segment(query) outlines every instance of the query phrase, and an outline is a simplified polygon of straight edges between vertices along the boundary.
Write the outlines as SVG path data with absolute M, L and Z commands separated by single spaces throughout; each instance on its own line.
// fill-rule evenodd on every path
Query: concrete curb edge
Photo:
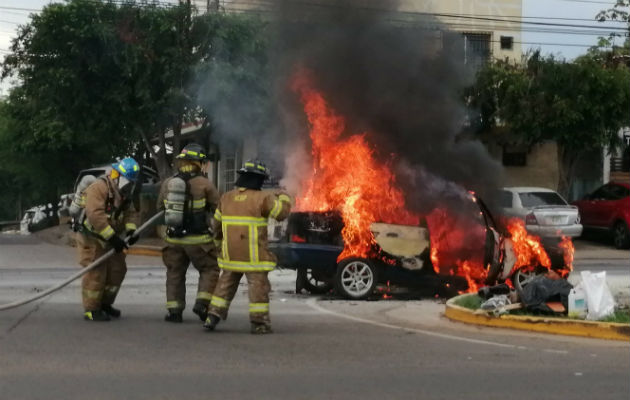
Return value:
M 572 336 L 577 336 L 610 340 L 630 341 L 630 324 L 575 320 L 544 317 L 505 315 L 498 317 L 475 314 L 473 310 L 455 304 L 456 300 L 475 294 L 465 294 L 449 299 L 446 304 L 445 316 L 451 320 L 470 324 L 503 328 Z

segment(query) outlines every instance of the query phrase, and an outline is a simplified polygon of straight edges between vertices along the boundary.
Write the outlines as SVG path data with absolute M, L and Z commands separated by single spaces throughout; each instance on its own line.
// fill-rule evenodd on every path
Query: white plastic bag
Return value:
M 606 282 L 606 272 L 591 273 L 590 271 L 582 271 L 581 274 L 583 287 L 586 295 L 588 311 L 586 319 L 589 320 L 600 320 L 614 313 L 615 305 L 614 299 Z

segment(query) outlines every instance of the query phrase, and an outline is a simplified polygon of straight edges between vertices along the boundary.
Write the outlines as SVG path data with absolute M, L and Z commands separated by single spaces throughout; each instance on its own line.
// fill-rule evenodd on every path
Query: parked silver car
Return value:
M 507 217 L 517 217 L 525 221 L 527 231 L 541 237 L 577 237 L 581 235 L 583 228 L 580 222 L 580 216 L 577 207 L 568 204 L 566 200 L 556 192 L 550 189 L 535 187 L 507 187 L 500 191 L 500 204 L 502 208 L 502 214 Z

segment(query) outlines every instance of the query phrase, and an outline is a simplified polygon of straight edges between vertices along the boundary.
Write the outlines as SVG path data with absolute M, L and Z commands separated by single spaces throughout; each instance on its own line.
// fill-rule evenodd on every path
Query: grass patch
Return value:
M 468 295 L 470 296 L 465 296 L 457 299 L 454 303 L 459 306 L 473 310 L 475 310 L 479 309 L 482 303 L 482 299 L 477 295 Z
M 478 310 L 480 307 L 483 301 L 477 294 L 472 294 L 456 299 L 454 303 L 459 306 L 472 310 Z M 623 323 L 630 324 L 630 309 L 617 309 L 614 314 L 600 321 L 602 322 Z M 513 310 L 508 313 L 511 315 L 532 316 L 563 319 L 574 319 L 581 320 L 583 319 L 569 318 L 566 316 L 555 314 L 550 314 L 539 312 L 533 312 L 521 309 L 519 310 Z
M 625 323 L 627 324 L 630 323 L 630 310 L 626 309 L 622 309 L 624 310 L 617 310 L 610 316 L 602 320 L 604 322 Z

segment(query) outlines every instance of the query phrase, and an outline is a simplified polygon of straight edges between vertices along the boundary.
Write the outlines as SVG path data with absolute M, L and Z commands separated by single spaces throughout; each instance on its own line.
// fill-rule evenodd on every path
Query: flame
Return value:
M 477 264 L 477 265 L 467 260 L 465 261 L 458 261 L 457 265 L 458 269 L 465 278 L 468 284 L 468 288 L 467 292 L 473 293 L 478 291 L 479 287 L 477 283 L 485 279 L 486 272 L 483 267 L 484 266 Z
M 542 245 L 539 237 L 529 234 L 526 230 L 524 221 L 517 218 L 513 218 L 508 221 L 507 229 L 510 234 L 516 259 L 514 266 L 511 272 L 512 274 L 517 270 L 530 271 L 539 266 L 551 269 L 551 260 Z
M 575 249 L 571 238 L 567 237 L 562 237 L 559 247 L 563 250 L 564 268 L 559 271 L 562 277 L 566 279 L 573 269 L 573 265 Z
M 475 212 L 454 214 L 441 207 L 432 211 L 427 217 L 431 242 L 431 260 L 436 273 L 443 275 L 459 276 L 465 278 L 468 283 L 468 292 L 477 292 L 480 283 L 485 280 L 487 272 L 483 264 L 483 251 L 485 244 L 485 226 L 477 219 Z M 471 202 L 473 206 L 476 199 L 472 195 Z
M 313 162 L 311 174 L 306 180 L 306 190 L 296 200 L 296 209 L 303 211 L 324 211 L 335 210 L 339 211 L 344 223 L 342 234 L 345 246 L 338 260 L 349 257 L 368 257 L 372 255 L 375 242 L 369 226 L 374 222 L 380 222 L 413 225 L 418 225 L 420 220 L 418 216 L 406 210 L 402 191 L 397 187 L 394 175 L 387 163 L 377 162 L 373 148 L 368 144 L 365 133 L 361 134 L 346 135 L 345 119 L 331 109 L 322 94 L 314 89 L 308 72 L 301 70 L 294 77 L 291 88 L 299 95 L 309 122 Z

